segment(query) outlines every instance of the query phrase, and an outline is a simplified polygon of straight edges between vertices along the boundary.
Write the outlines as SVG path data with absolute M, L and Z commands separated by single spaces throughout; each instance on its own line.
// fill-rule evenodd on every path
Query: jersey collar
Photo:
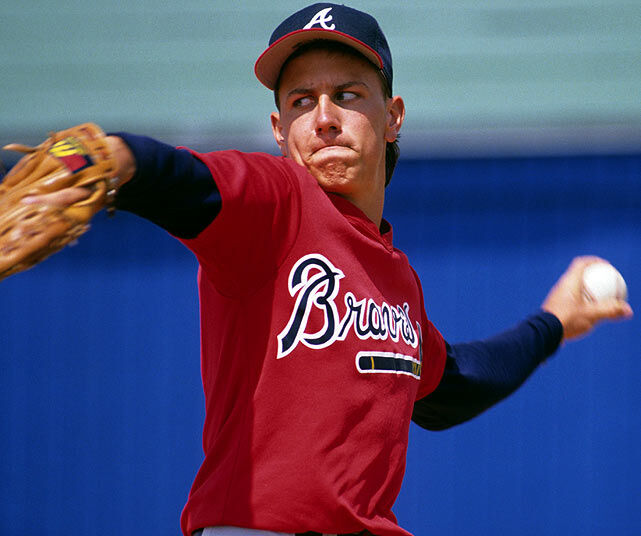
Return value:
M 337 209 L 358 231 L 382 244 L 390 252 L 394 251 L 393 242 L 393 233 L 392 226 L 387 220 L 383 219 L 381 223 L 380 229 L 357 207 L 351 202 L 337 194 L 328 192 L 327 195 Z

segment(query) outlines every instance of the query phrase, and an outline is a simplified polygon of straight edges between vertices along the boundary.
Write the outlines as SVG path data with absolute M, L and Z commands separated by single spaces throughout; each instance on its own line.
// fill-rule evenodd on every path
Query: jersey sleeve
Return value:
M 447 361 L 443 376 L 437 388 L 427 396 L 418 399 L 414 406 L 412 420 L 420 426 L 430 430 L 442 430 L 470 420 L 508 396 L 524 383 L 540 364 L 556 351 L 562 339 L 563 331 L 562 325 L 554 315 L 543 311 L 531 316 L 511 329 L 485 340 L 451 345 L 447 344 Z
M 228 295 L 251 292 L 273 275 L 295 239 L 300 218 L 300 180 L 311 180 L 305 169 L 283 158 L 259 153 L 248 154 L 235 151 L 200 153 L 181 147 L 177 148 L 147 137 L 117 131 L 111 134 L 118 136 L 128 145 L 136 160 L 136 172 L 133 178 L 119 189 L 115 202 L 117 208 L 134 213 L 155 223 L 179 239 L 196 254 L 204 273 L 221 293 Z
M 183 243 L 196 254 L 204 273 L 223 295 L 234 296 L 251 293 L 274 276 L 296 239 L 300 221 L 300 181 L 304 168 L 282 158 L 260 153 L 242 153 L 235 150 L 201 154 L 195 152 L 191 153 L 207 166 L 219 190 L 222 206 L 216 218 L 195 238 L 182 239 Z
M 435 390 L 440 382 L 444 371 L 446 358 L 446 344 L 441 334 L 431 322 L 425 318 L 422 330 L 422 344 L 423 360 L 421 374 L 421 379 L 416 399 L 423 398 Z
M 421 302 L 423 305 L 421 309 L 421 351 L 422 359 L 420 383 L 416 398 L 417 400 L 422 398 L 434 391 L 439 384 L 444 373 L 446 358 L 446 345 L 444 339 L 439 331 L 428 318 L 425 307 L 422 286 L 417 273 L 412 269 L 420 296 Z

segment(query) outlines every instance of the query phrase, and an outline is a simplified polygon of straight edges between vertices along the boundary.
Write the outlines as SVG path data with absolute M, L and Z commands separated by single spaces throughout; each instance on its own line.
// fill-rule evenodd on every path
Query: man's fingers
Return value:
M 53 193 L 25 197 L 21 202 L 28 204 L 45 204 L 51 206 L 63 208 L 88 198 L 91 194 L 90 190 L 86 188 L 74 187 L 75 188 L 70 188 Z
M 593 322 L 595 323 L 601 320 L 606 320 L 625 319 L 633 316 L 633 311 L 630 305 L 622 300 L 612 299 L 599 302 L 591 303 L 587 305 L 587 313 Z
M 578 266 L 584 268 L 587 266 L 596 262 L 608 262 L 608 261 L 598 256 L 592 255 L 587 255 L 583 256 L 579 256 L 574 258 L 571 265 Z
M 586 267 L 595 263 L 608 261 L 597 256 L 582 256 L 576 257 L 549 293 L 542 305 L 543 309 L 555 315 L 563 325 L 564 339 L 568 340 L 578 338 L 590 332 L 595 326 L 604 321 L 624 320 L 633 316 L 632 308 L 626 301 L 613 298 L 609 300 L 594 302 L 587 302 L 582 294 L 583 282 L 583 274 Z

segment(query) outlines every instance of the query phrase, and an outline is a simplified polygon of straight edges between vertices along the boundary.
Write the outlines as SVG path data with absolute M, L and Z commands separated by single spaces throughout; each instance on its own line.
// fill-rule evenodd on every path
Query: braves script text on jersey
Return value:
M 414 402 L 432 391 L 440 381 L 445 363 L 445 343 L 425 314 L 421 286 L 405 255 L 393 247 L 391 228 L 383 233 L 352 204 L 338 196 L 325 193 L 307 171 L 290 160 L 266 155 L 227 151 L 197 155 L 209 168 L 222 196 L 222 211 L 197 238 L 182 240 L 196 255 L 200 263 L 199 284 L 201 305 L 202 371 L 206 400 L 206 419 L 203 438 L 205 457 L 181 519 L 184 534 L 205 526 L 232 525 L 295 532 L 303 527 L 327 533 L 345 533 L 367 529 L 380 536 L 408 534 L 397 525 L 391 509 L 400 488 L 404 470 L 409 425 Z

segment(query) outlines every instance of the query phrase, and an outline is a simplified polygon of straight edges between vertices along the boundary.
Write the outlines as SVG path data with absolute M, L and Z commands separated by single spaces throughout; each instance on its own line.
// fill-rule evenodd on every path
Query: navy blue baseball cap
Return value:
M 355 49 L 382 71 L 391 91 L 393 74 L 391 53 L 385 37 L 377 21 L 371 15 L 346 6 L 329 3 L 316 3 L 305 8 L 288 17 L 275 29 L 270 38 L 268 47 L 257 60 L 255 66 L 255 73 L 260 82 L 271 90 L 275 90 L 282 67 L 292 53 L 304 43 L 319 39 L 341 42 Z

